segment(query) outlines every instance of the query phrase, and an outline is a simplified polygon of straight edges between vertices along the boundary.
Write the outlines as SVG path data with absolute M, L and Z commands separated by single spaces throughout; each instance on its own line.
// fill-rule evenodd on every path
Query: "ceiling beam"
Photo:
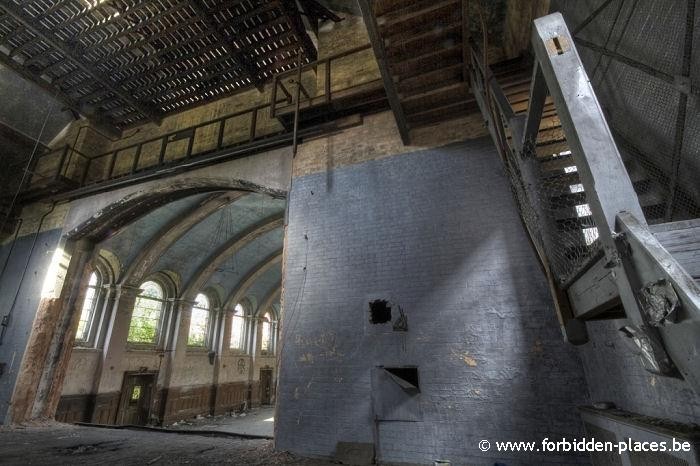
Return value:
M 311 62 L 316 61 L 318 57 L 316 48 L 304 24 L 304 22 L 296 0 L 280 0 L 280 6 L 285 13 L 301 47 L 303 50 L 306 58 Z
M 218 39 L 216 40 L 222 43 L 230 58 L 244 71 L 246 76 L 257 89 L 262 92 L 265 86 L 259 76 L 259 72 L 255 64 L 250 62 L 243 49 L 239 48 L 233 43 L 224 30 L 224 27 L 212 17 L 208 8 L 201 0 L 191 0 L 191 5 L 197 14 L 207 27 L 209 33 Z
M 40 25 L 31 18 L 26 17 L 20 10 L 10 5 L 6 2 L 0 3 L 0 8 L 4 9 L 14 20 L 22 24 L 49 45 L 58 51 L 73 62 L 78 67 L 91 76 L 102 85 L 108 88 L 130 105 L 142 112 L 150 121 L 159 124 L 161 116 L 157 111 L 137 101 L 130 95 L 114 86 L 111 82 L 111 78 L 103 74 L 90 65 L 82 62 L 79 57 L 84 53 L 65 43 L 51 31 Z
M 104 116 L 86 112 L 78 106 L 74 100 L 59 88 L 46 81 L 0 51 L 0 63 L 16 72 L 21 76 L 37 85 L 48 93 L 68 108 L 87 117 L 92 120 L 96 127 L 111 136 L 121 137 L 121 131 L 116 125 L 114 121 Z

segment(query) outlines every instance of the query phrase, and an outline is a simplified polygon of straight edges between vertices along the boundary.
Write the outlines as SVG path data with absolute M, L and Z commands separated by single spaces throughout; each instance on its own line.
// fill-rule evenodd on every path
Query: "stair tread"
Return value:
M 694 219 L 685 221 L 664 223 L 650 226 L 650 229 L 659 242 L 694 279 L 700 279 L 700 219 Z

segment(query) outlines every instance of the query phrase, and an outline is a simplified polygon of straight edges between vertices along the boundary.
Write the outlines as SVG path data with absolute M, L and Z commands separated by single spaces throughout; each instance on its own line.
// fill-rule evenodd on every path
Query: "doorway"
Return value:
M 151 401 L 157 373 L 125 373 L 122 391 L 119 413 L 117 417 L 117 424 L 124 425 L 146 425 L 149 420 L 151 408 Z
M 261 405 L 270 405 L 272 402 L 272 368 L 264 368 L 260 370 L 260 388 L 261 392 L 260 395 Z

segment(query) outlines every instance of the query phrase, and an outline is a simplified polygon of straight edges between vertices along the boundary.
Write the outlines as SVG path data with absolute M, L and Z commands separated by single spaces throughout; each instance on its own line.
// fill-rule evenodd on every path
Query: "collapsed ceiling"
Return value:
M 316 59 L 316 50 L 309 34 L 319 20 L 340 19 L 313 0 L 271 0 L 9 0 L 0 3 L 0 62 L 52 93 L 68 108 L 107 128 L 121 129 L 146 122 L 159 122 L 163 116 L 254 86 L 259 88 L 275 74 L 289 70 L 297 63 L 297 52 L 302 49 L 305 62 Z

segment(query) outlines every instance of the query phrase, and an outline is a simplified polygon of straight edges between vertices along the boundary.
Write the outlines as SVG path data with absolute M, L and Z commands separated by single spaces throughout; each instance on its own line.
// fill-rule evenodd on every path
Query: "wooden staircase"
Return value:
M 642 362 L 647 370 L 663 376 L 682 376 L 695 391 L 700 392 L 700 218 L 664 224 L 666 189 L 633 159 L 623 160 L 565 23 L 559 13 L 535 20 L 533 33 L 534 65 L 529 89 L 518 92 L 507 92 L 475 49 L 471 51 L 472 70 L 472 88 L 510 179 L 523 221 L 545 272 L 565 339 L 576 344 L 584 344 L 588 339 L 585 321 L 603 319 L 620 319 L 621 335 L 634 340 L 635 347 L 642 348 Z
M 465 115 L 475 110 L 470 98 L 468 77 L 465 72 L 463 58 L 465 52 L 461 0 L 428 1 L 424 0 L 408 0 L 404 1 L 380 0 L 371 5 L 388 69 L 403 113 L 409 129 Z M 426 24 L 435 26 L 427 29 Z

